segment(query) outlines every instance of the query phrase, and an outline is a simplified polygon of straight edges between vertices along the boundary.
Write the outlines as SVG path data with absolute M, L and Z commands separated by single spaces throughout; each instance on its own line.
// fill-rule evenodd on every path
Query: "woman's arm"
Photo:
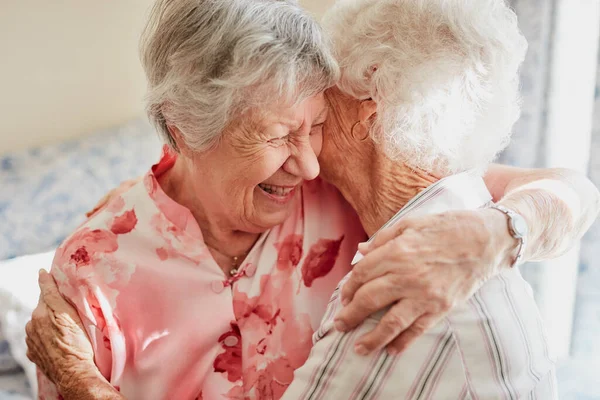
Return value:
M 453 306 L 469 299 L 482 284 L 503 269 L 512 267 L 520 243 L 510 235 L 506 216 L 494 209 L 480 209 L 471 211 L 457 211 L 404 219 L 389 229 L 380 233 L 372 243 L 359 247 L 365 258 L 354 267 L 352 275 L 342 289 L 341 296 L 345 306 L 336 318 L 336 328 L 341 331 L 350 331 L 375 312 L 392 305 L 375 329 L 357 340 L 357 348 L 366 354 L 387 345 L 390 350 L 401 351 L 446 315 Z M 558 256 L 570 248 L 585 232 L 597 216 L 600 203 L 600 195 L 592 183 L 582 174 L 565 169 L 523 169 L 493 164 L 484 178 L 495 200 L 522 215 L 528 223 L 530 231 L 524 261 L 545 259 Z
M 496 210 L 481 210 L 453 212 L 404 220 L 387 231 L 383 231 L 369 247 L 360 247 L 366 258 L 355 266 L 352 276 L 342 289 L 342 297 L 346 305 L 336 318 L 336 327 L 343 331 L 350 330 L 374 312 L 385 308 L 399 299 L 405 300 L 388 311 L 375 329 L 359 339 L 357 345 L 368 353 L 391 342 L 391 350 L 401 351 L 447 313 L 453 305 L 465 301 L 486 280 L 502 269 L 510 266 L 518 243 L 511 237 L 505 216 Z M 581 236 L 593 221 L 598 211 L 599 197 L 598 190 L 582 175 L 568 170 L 528 170 L 494 165 L 485 178 L 493 197 L 504 205 L 520 213 L 529 223 L 531 231 L 526 259 L 540 259 L 559 255 Z M 53 350 L 55 338 L 40 336 L 43 332 L 54 332 L 51 336 L 78 335 L 77 330 L 67 329 L 51 331 L 52 324 L 60 320 L 57 315 L 70 315 L 65 309 L 72 309 L 70 326 L 78 319 L 76 311 L 59 296 L 43 297 L 38 309 L 46 304 L 58 304 L 50 307 L 52 319 L 35 315 L 28 330 L 28 346 L 31 358 L 44 372 L 65 370 L 65 356 L 81 349 L 71 341 L 61 347 L 64 354 Z M 102 377 L 89 375 L 89 371 L 97 371 L 95 365 L 81 359 L 76 364 L 81 365 L 80 382 L 88 382 L 77 387 L 82 393 L 64 399 L 123 399 Z M 49 276 L 43 274 L 40 280 L 43 295 L 56 286 Z M 411 288 L 408 295 L 403 288 Z M 86 337 L 82 327 L 79 333 Z
M 559 256 L 568 250 L 589 228 L 597 216 L 600 208 L 600 195 L 597 189 L 585 175 L 568 169 L 524 169 L 495 164 L 490 167 L 484 178 L 490 192 L 497 203 L 515 211 L 523 216 L 529 225 L 528 245 L 525 251 L 524 259 L 528 261 L 538 261 Z
M 33 362 L 49 381 L 55 384 L 58 391 L 65 400 L 120 400 L 124 399 L 101 374 L 94 361 L 94 351 L 78 313 L 61 295 L 53 278 L 46 271 L 40 271 L 39 284 L 41 289 L 40 300 L 32 315 L 32 319 L 26 326 L 28 352 L 27 356 Z
M 63 400 L 126 400 L 126 398 L 122 395 L 101 376 L 84 381 L 80 381 L 76 387 L 69 390 L 64 390 L 61 392 Z

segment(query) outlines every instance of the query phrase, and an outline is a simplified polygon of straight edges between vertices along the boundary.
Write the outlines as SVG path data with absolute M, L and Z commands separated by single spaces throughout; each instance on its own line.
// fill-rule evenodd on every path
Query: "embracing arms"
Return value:
M 124 398 L 101 374 L 94 361 L 94 352 L 82 322 L 76 310 L 62 297 L 54 280 L 50 274 L 42 270 L 39 276 L 39 284 L 41 291 L 39 302 L 32 316 L 32 320 L 26 325 L 28 354 L 29 359 L 37 364 L 38 368 L 49 380 L 55 384 L 60 394 L 66 400 L 74 399 L 85 400 L 89 399 L 102 400 L 119 400 Z M 45 388 L 41 387 L 39 389 L 41 396 Z
M 374 330 L 358 339 L 357 348 L 366 354 L 388 344 L 388 349 L 399 352 L 436 323 L 455 305 L 466 301 L 486 280 L 512 265 L 517 253 L 518 241 L 509 234 L 507 216 L 494 209 L 481 209 L 473 211 L 458 211 L 422 217 L 406 218 L 386 231 L 382 231 L 370 245 L 360 247 L 365 258 L 355 266 L 351 277 L 340 292 L 345 306 L 336 319 L 337 330 L 346 331 L 353 329 L 371 314 L 402 299 L 409 300 L 393 306 Z M 597 217 L 600 206 L 600 195 L 597 189 L 585 175 L 567 169 L 524 169 L 495 164 L 490 167 L 484 179 L 494 201 L 521 214 L 529 224 L 529 234 L 524 261 L 537 261 L 560 256 L 580 239 Z
M 336 327 L 340 330 L 351 330 L 375 312 L 403 299 L 404 307 L 391 307 L 373 330 L 359 337 L 355 347 L 366 354 L 387 345 L 393 352 L 400 352 L 447 314 L 452 307 L 465 301 L 488 279 L 511 265 L 518 242 L 509 234 L 506 216 L 495 210 L 483 210 L 452 212 L 418 218 L 408 218 L 382 234 L 368 247 L 360 247 L 366 258 L 355 266 L 353 274 L 340 291 L 345 305 L 336 318 Z M 493 165 L 484 178 L 495 201 L 521 214 L 530 226 L 529 243 L 524 260 L 539 260 L 560 255 L 582 236 L 597 216 L 600 201 L 598 191 L 586 177 L 578 173 L 561 169 L 531 170 Z M 119 400 L 123 398 L 97 370 L 85 331 L 76 312 L 59 294 L 51 277 L 44 273 L 40 276 L 42 296 L 27 329 L 29 357 L 57 386 L 65 400 L 75 399 L 82 400 L 92 399 Z
M 496 202 L 519 213 L 527 220 L 529 227 L 528 239 L 530 244 L 526 249 L 524 260 L 529 261 L 537 261 L 553 258 L 561 255 L 583 236 L 595 219 L 600 208 L 600 198 L 597 188 L 582 174 L 566 169 L 523 169 L 496 164 L 491 166 L 485 177 L 486 183 Z

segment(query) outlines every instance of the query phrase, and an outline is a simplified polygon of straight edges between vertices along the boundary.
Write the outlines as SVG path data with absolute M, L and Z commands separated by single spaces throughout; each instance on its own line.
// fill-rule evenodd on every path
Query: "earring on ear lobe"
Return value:
M 354 133 L 356 126 L 360 124 L 360 121 L 358 121 L 352 126 L 351 130 L 351 134 L 352 138 L 358 141 L 362 142 L 366 141 L 369 137 L 369 135 L 368 130 L 365 136 L 361 138 L 362 137 L 357 137 L 355 133 Z

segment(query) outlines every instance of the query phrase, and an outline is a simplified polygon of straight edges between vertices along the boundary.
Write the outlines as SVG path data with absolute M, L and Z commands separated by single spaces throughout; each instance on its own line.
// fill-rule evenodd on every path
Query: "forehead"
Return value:
M 291 129 L 298 129 L 304 124 L 312 124 L 319 119 L 324 119 L 327 109 L 327 105 L 323 93 L 310 97 L 292 106 L 286 106 L 274 105 L 255 113 L 253 119 L 261 126 L 276 124 L 286 125 Z

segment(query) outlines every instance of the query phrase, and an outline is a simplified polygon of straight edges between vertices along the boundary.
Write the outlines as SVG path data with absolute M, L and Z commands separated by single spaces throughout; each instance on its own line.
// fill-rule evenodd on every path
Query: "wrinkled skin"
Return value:
M 27 357 L 38 366 L 39 370 L 57 385 L 61 394 L 66 398 L 76 398 L 77 391 L 88 382 L 95 382 L 99 379 L 103 379 L 96 367 L 94 361 L 94 353 L 82 323 L 76 311 L 60 294 L 53 278 L 46 271 L 40 271 L 39 280 L 41 291 L 39 302 L 32 315 L 32 319 L 26 326 L 28 352 Z
M 364 319 L 384 306 L 392 306 L 376 327 L 355 343 L 358 354 L 365 354 L 380 348 L 387 343 L 390 352 L 399 353 L 406 349 L 413 341 L 443 318 L 455 305 L 465 302 L 490 278 L 503 268 L 510 267 L 516 241 L 509 235 L 493 234 L 506 229 L 506 221 L 501 213 L 491 208 L 473 211 L 457 211 L 417 218 L 406 218 L 394 226 L 380 233 L 372 243 L 361 245 L 360 250 L 366 257 L 355 266 L 351 277 L 342 288 L 342 301 L 345 306 L 336 319 L 336 329 L 344 331 L 357 327 Z

